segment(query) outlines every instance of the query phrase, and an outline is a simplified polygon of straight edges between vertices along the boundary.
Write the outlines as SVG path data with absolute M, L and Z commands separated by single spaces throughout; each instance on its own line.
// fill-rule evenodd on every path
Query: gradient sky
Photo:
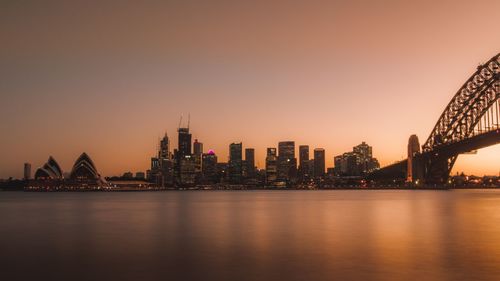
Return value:
M 365 140 L 374 147 L 374 154 L 383 166 L 405 157 L 407 141 L 411 134 L 417 134 L 423 144 L 445 106 L 480 63 L 485 62 L 500 51 L 500 0 L 450 1 L 375 1 L 371 0 L 311 1 L 276 0 L 256 1 L 123 1 L 0 1 L 0 132 L 0 177 L 22 177 L 22 164 L 29 161 L 36 169 L 52 154 L 67 172 L 81 151 L 88 152 L 103 176 L 147 170 L 159 136 L 167 130 L 173 143 L 177 143 L 176 131 L 180 115 L 191 114 L 191 131 L 206 147 L 215 150 L 221 162 L 227 160 L 229 143 L 242 141 L 244 147 L 255 147 L 258 166 L 264 167 L 265 147 L 276 147 L 279 140 L 293 140 L 297 143 L 326 149 L 328 167 L 333 165 L 333 158 Z M 500 145 L 458 158 L 455 171 L 480 174 L 498 174 L 500 170 Z

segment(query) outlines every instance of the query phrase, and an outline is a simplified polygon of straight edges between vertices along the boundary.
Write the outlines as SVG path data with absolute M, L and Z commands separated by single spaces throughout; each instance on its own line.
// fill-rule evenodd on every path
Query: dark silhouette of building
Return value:
M 283 142 L 279 142 L 278 147 L 278 172 L 277 176 L 278 180 L 282 181 L 287 182 L 293 181 L 296 177 L 297 167 L 297 161 L 295 157 L 295 142 L 291 141 L 285 141 Z
M 174 151 L 174 159 L 175 181 L 178 186 L 190 186 L 195 184 L 196 160 L 192 153 L 192 146 L 191 142 L 192 136 L 189 131 L 189 126 L 185 128 L 178 127 L 178 149 Z
M 191 150 L 192 145 L 191 144 L 192 136 L 189 132 L 189 128 L 179 128 L 178 131 L 178 152 L 179 156 L 184 156 L 191 155 L 192 149 Z
M 151 158 L 151 165 L 148 180 L 153 183 L 159 186 L 168 186 L 173 185 L 174 177 L 174 163 L 170 149 L 170 143 L 167 132 L 164 136 L 159 142 L 158 145 L 157 156 Z
M 245 175 L 247 178 L 254 178 L 255 176 L 255 149 L 251 148 L 246 148 L 245 151 L 245 167 L 246 165 L 245 172 L 246 172 Z
M 196 182 L 200 182 L 202 177 L 202 161 L 203 147 L 203 143 L 199 142 L 196 138 L 193 144 L 193 154 L 195 165 L 195 174 Z
M 314 177 L 316 178 L 320 178 L 324 177 L 325 173 L 325 150 L 322 148 L 317 148 L 315 149 L 314 150 Z
M 195 157 L 192 155 L 185 155 L 180 157 L 179 168 L 180 169 L 178 177 L 178 184 L 181 186 L 192 186 L 195 184 L 196 176 L 196 164 Z
M 359 176 L 367 174 L 379 168 L 379 163 L 377 159 L 373 157 L 372 152 L 372 147 L 364 142 L 363 141 L 360 145 L 353 147 L 353 151 L 345 153 L 334 158 L 335 168 L 335 174 L 338 176 Z
M 213 150 L 209 150 L 208 153 L 202 155 L 202 182 L 206 184 L 211 184 L 219 182 L 217 167 L 217 157 L 214 152 Z
M 136 172 L 135 179 L 140 180 L 145 180 L 145 173 L 143 172 Z
M 203 153 L 203 143 L 199 142 L 196 138 L 193 144 L 193 151 L 194 149 L 193 154 L 196 155 L 202 155 Z
M 243 161 L 242 156 L 242 144 L 241 142 L 239 143 L 234 143 L 230 144 L 229 163 L 228 161 L 229 169 L 229 178 L 230 182 L 234 184 L 238 184 L 242 182 Z
M 220 182 L 227 182 L 228 177 L 228 163 L 220 162 L 218 162 L 217 165 L 217 177 Z
M 277 153 L 276 148 L 267 148 L 266 163 L 266 170 L 265 168 L 266 174 L 266 185 L 271 185 L 275 183 L 277 179 Z
M 300 145 L 299 148 L 299 163 L 298 174 L 302 181 L 310 176 L 309 161 L 309 146 L 307 145 Z

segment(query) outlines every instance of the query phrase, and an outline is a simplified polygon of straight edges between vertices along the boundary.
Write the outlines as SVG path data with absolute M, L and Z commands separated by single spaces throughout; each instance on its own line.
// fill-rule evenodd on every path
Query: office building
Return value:
M 325 171 L 325 150 L 322 148 L 317 148 L 315 149 L 314 150 L 314 177 L 316 178 L 320 178 L 324 177 Z
M 229 170 L 229 177 L 230 183 L 237 184 L 241 183 L 242 179 L 243 162 L 242 155 L 242 144 L 241 142 L 239 143 L 234 143 L 230 144 L 230 149 L 228 166 Z
M 285 141 L 283 142 L 279 142 L 278 147 L 278 171 L 277 177 L 279 181 L 289 182 L 294 180 L 296 177 L 297 161 L 295 157 L 295 142 L 291 141 Z
M 276 148 L 267 148 L 266 163 L 266 170 L 265 168 L 266 174 L 266 185 L 271 185 L 275 183 L 277 179 L 277 153 Z
M 248 178 L 254 178 L 255 176 L 255 169 L 256 171 L 255 164 L 255 149 L 251 148 L 246 148 L 245 151 L 245 177 Z
M 218 176 L 217 165 L 217 157 L 214 152 L 213 150 L 209 150 L 208 153 L 202 155 L 202 182 L 205 184 L 211 184 L 219 182 Z
M 302 180 L 309 177 L 310 176 L 309 161 L 309 146 L 307 145 L 300 145 L 299 148 L 299 163 L 298 174 L 299 176 Z

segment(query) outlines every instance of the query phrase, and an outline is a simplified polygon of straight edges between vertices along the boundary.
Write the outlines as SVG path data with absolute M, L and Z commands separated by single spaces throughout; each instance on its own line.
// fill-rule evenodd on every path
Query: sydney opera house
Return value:
M 49 157 L 48 161 L 41 167 L 36 170 L 34 178 L 29 184 L 28 189 L 34 190 L 42 188 L 45 189 L 64 189 L 62 190 L 71 189 L 100 189 L 108 186 L 107 182 L 99 174 L 91 158 L 86 153 L 82 153 L 80 157 L 75 162 L 70 173 L 65 175 L 57 162 L 53 157 Z

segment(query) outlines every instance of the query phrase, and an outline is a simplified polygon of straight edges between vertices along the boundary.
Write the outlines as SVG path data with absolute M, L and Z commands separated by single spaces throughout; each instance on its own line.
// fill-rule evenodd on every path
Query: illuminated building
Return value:
M 217 157 L 214 152 L 213 150 L 209 150 L 208 153 L 202 155 L 202 182 L 205 183 L 216 183 L 220 180 L 218 178 L 217 167 Z
M 266 174 L 266 185 L 271 185 L 275 183 L 277 179 L 277 159 L 276 148 L 267 148 L 266 163 L 266 170 L 265 168 Z
M 299 163 L 298 174 L 299 176 L 302 180 L 310 176 L 309 161 L 309 146 L 307 145 L 300 145 L 299 148 Z
M 286 141 L 282 142 L 279 142 L 278 147 L 278 167 L 277 176 L 278 180 L 286 182 L 290 182 L 296 177 L 297 167 L 297 162 L 295 156 L 295 142 L 291 141 Z

